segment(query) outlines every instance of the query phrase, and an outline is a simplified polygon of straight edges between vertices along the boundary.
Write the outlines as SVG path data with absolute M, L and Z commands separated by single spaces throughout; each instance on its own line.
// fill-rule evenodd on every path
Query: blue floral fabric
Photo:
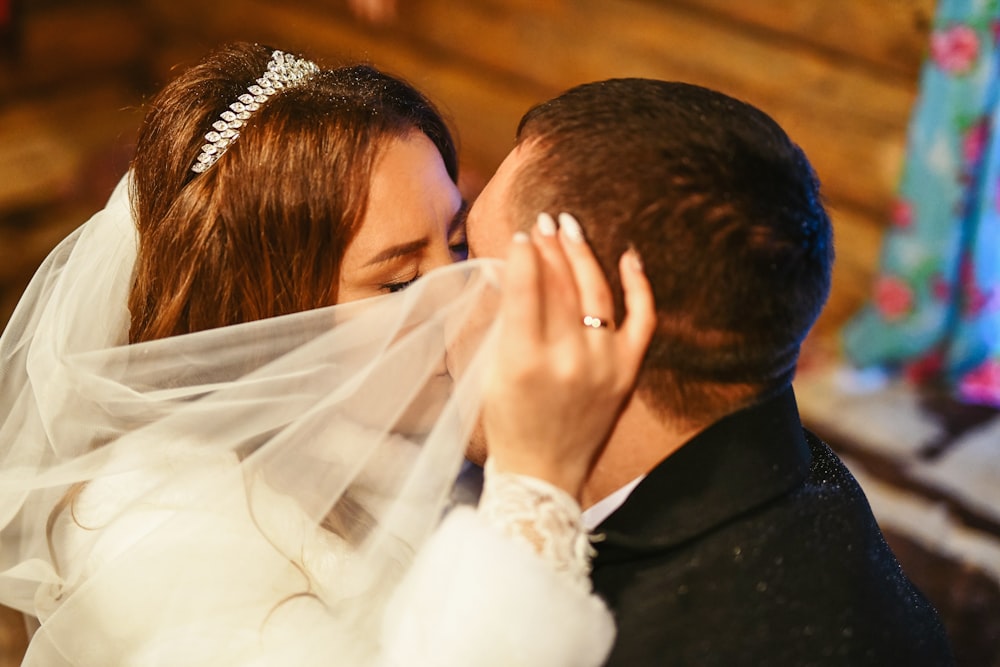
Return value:
M 870 303 L 843 329 L 845 355 L 858 367 L 882 366 L 898 370 L 915 382 L 948 383 L 964 401 L 1000 405 L 1000 134 L 1000 3 L 996 0 L 941 0 L 936 11 L 929 53 L 923 67 L 920 91 L 909 128 L 907 156 Z

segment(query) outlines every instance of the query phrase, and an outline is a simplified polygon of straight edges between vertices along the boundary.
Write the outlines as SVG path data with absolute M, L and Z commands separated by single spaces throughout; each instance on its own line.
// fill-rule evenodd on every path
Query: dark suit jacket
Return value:
M 598 544 L 592 577 L 596 592 L 605 598 L 616 617 L 619 633 L 607 665 L 723 666 L 764 665 L 804 667 L 810 665 L 941 667 L 953 664 L 949 645 L 936 611 L 905 576 L 877 526 L 864 495 L 854 478 L 825 444 L 802 428 L 791 387 L 776 396 L 715 423 L 657 466 L 635 489 L 625 503 L 595 530 L 607 536 Z

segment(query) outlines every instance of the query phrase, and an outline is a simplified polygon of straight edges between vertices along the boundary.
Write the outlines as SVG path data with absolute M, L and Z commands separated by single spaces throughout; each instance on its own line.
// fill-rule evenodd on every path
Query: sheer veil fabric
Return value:
M 126 305 L 137 245 L 126 176 L 100 211 L 50 253 L 29 286 L 0 341 L 0 602 L 40 619 L 26 664 L 110 664 L 110 656 L 130 655 L 136 664 L 156 664 L 157 643 L 170 647 L 171 664 L 223 664 L 215 658 L 238 656 L 247 664 L 312 664 L 320 646 L 325 663 L 365 664 L 374 652 L 385 603 L 450 504 L 450 494 L 479 405 L 488 353 L 494 337 L 500 265 L 478 260 L 434 271 L 402 293 L 136 345 L 126 345 L 129 317 Z M 459 368 L 448 350 L 459 343 L 465 352 Z

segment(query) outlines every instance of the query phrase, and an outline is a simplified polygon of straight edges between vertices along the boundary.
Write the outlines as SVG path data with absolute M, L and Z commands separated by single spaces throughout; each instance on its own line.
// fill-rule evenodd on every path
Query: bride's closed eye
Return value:
M 380 289 L 389 293 L 395 293 L 403 290 L 411 285 L 422 276 L 418 271 L 412 278 L 405 280 L 384 283 L 380 285 Z
M 468 257 L 469 252 L 465 222 L 468 209 L 467 204 L 463 201 L 459 209 L 453 217 L 448 230 L 448 251 L 453 262 L 465 261 Z M 411 285 L 423 275 L 424 271 L 418 266 L 411 276 L 405 279 L 397 279 L 394 275 L 393 279 L 384 281 L 379 284 L 379 291 L 390 293 L 402 291 Z M 425 240 L 419 247 L 415 245 L 407 250 L 414 252 L 419 251 L 422 257 L 430 243 Z

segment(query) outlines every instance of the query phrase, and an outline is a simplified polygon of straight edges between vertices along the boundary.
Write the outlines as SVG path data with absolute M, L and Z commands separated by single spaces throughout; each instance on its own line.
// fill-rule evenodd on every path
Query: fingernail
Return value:
M 541 236 L 555 236 L 557 229 L 555 221 L 550 214 L 543 212 L 538 214 L 537 221 L 537 227 Z
M 582 242 L 584 238 L 581 226 L 574 216 L 566 212 L 561 212 L 558 217 L 559 226 L 567 238 L 574 242 Z
M 626 262 L 629 268 L 637 272 L 643 272 L 643 263 L 640 255 L 636 248 L 630 244 L 628 249 L 626 251 L 625 256 Z
M 526 243 L 530 242 L 530 237 L 526 232 L 522 231 L 518 231 L 513 234 L 512 241 L 516 243 Z

